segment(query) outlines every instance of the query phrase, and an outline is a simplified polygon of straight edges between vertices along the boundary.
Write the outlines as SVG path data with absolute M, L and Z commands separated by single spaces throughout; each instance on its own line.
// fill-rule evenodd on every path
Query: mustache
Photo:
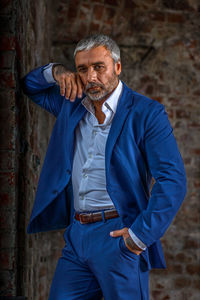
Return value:
M 92 83 L 88 83 L 85 88 L 86 91 L 91 88 L 96 87 L 104 88 L 104 85 L 99 83 L 94 83 L 90 82 Z

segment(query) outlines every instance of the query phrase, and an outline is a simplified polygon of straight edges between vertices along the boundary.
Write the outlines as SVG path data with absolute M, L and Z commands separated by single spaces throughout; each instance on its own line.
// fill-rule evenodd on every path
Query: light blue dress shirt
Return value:
M 82 100 L 82 105 L 84 105 L 87 111 L 83 118 L 79 123 L 76 129 L 75 136 L 75 143 L 73 164 L 72 173 L 72 181 L 74 200 L 74 208 L 76 212 L 96 211 L 115 208 L 113 203 L 107 192 L 106 187 L 105 164 L 105 148 L 107 139 L 113 118 L 117 108 L 118 101 L 122 92 L 123 85 L 119 80 L 119 84 L 107 100 L 102 104 L 102 110 L 105 115 L 105 119 L 103 124 L 99 124 L 97 119 L 95 116 L 95 110 L 91 100 L 86 97 Z M 53 83 L 55 81 L 52 75 L 52 62 L 44 70 L 43 74 L 48 83 Z M 147 248 L 142 241 L 137 238 L 130 228 L 128 230 L 130 235 L 133 240 L 143 251 Z

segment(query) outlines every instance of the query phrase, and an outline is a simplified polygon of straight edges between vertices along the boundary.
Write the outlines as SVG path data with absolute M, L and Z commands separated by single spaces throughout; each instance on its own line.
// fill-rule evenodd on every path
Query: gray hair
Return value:
M 87 37 L 79 41 L 75 49 L 74 53 L 74 57 L 75 57 L 78 51 L 91 50 L 89 49 L 95 48 L 99 46 L 103 46 L 108 50 L 109 50 L 113 59 L 115 63 L 119 61 L 120 59 L 120 51 L 119 47 L 114 40 L 109 37 L 109 36 L 101 34 L 96 34 Z

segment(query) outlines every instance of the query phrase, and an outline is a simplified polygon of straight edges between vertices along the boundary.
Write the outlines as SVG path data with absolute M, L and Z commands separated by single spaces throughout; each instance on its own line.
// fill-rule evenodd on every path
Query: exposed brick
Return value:
M 16 294 L 16 289 L 15 285 L 16 283 L 14 277 L 14 272 L 13 272 L 6 270 L 2 270 L 0 271 L 1 289 L 1 295 L 3 295 L 7 297 L 11 296 L 15 296 Z
M 13 187 L 14 189 L 15 181 L 15 173 L 13 172 L 1 172 L 0 175 L 0 183 L 4 185 L 1 185 L 1 190 L 4 196 L 7 193 L 11 193 L 12 189 Z
M 69 5 L 67 18 L 69 22 L 74 21 L 76 19 L 78 12 L 77 8 L 79 4 L 79 0 L 70 0 L 70 4 Z
M 198 241 L 194 239 L 190 239 L 186 240 L 184 245 L 184 249 L 190 249 L 195 248 L 193 249 L 198 249 L 199 245 L 199 241 Z
M 187 0 L 162 0 L 163 6 L 169 9 L 180 10 L 190 10 L 192 9 Z
M 124 8 L 125 7 L 127 9 L 131 9 L 129 10 L 134 9 L 139 6 L 138 5 L 137 3 L 136 5 L 136 1 L 132 0 L 125 0 Z M 130 10 L 129 12 L 131 12 Z
M 150 12 L 148 15 L 149 18 L 153 21 L 164 22 L 165 20 L 165 13 L 156 11 L 154 12 Z
M 198 290 L 198 294 L 200 289 L 199 279 L 199 275 L 197 280 L 193 280 L 193 284 L 194 288 Z
M 191 279 L 189 277 L 183 276 L 178 276 L 180 277 L 176 278 L 174 284 L 176 288 L 185 288 L 186 286 L 190 286 L 191 282 Z
M 197 179 L 195 180 L 194 181 L 194 187 L 196 188 L 200 188 L 200 178 L 199 180 Z
M 1 209 L 0 214 L 0 227 L 1 231 L 3 229 L 8 230 L 12 230 L 16 228 L 15 226 L 16 222 L 16 217 L 15 212 L 9 210 Z
M 0 202 L 1 200 L 0 207 L 3 208 L 10 208 L 14 206 L 15 204 L 15 196 L 14 192 L 8 191 L 10 192 L 4 193 L 6 192 L 1 192 L 0 195 Z M 5 186 L 4 188 L 6 188 Z
M 47 270 L 48 269 L 44 266 L 41 266 L 39 270 L 39 276 L 41 277 L 46 276 Z
M 184 158 L 184 164 L 186 165 L 190 165 L 192 160 L 192 158 L 191 157 L 188 157 Z
M 91 9 L 92 9 L 90 4 L 86 3 L 83 3 L 80 8 L 79 17 L 79 19 L 84 21 L 88 19 L 89 17 L 90 19 Z
M 119 0 L 106 0 L 104 1 L 106 5 L 107 4 L 114 6 L 119 6 L 121 1 Z
M 180 264 L 172 263 L 169 265 L 168 263 L 168 267 L 167 271 L 171 274 L 173 273 L 178 274 L 182 274 L 183 272 L 183 266 Z
M 15 161 L 14 152 L 12 151 L 1 151 L 0 153 L 1 157 L 0 164 L 0 170 L 3 171 L 13 170 L 15 166 Z
M 3 248 L 12 248 L 16 247 L 16 243 L 15 245 L 16 239 L 15 241 L 16 232 L 14 231 L 9 231 L 11 230 L 8 231 L 4 229 L 2 231 L 1 229 L 0 236 L 0 246 L 1 250 Z
M 180 13 L 167 13 L 167 18 L 169 23 L 184 23 L 185 19 L 184 15 Z
M 89 30 L 90 34 L 97 34 L 95 33 L 100 32 L 100 24 L 92 22 L 90 25 Z
M 196 155 L 200 155 L 200 148 L 193 148 L 195 149 L 191 149 L 192 154 Z
M 106 24 L 113 24 L 114 19 L 115 15 L 115 11 L 114 9 L 109 7 L 105 7 L 104 12 L 104 19 L 103 19 Z
M 191 262 L 191 258 L 189 258 L 188 254 L 184 252 L 180 252 L 182 253 L 178 253 L 175 257 L 175 260 L 178 262 L 180 262 L 184 264 L 184 266 L 187 262 Z
M 83 23 L 81 23 L 78 28 L 76 32 L 76 33 L 79 38 L 80 39 L 84 37 L 86 34 L 87 36 L 88 31 L 88 27 L 87 24 Z
M 104 10 L 104 6 L 102 5 L 95 5 L 93 9 L 93 16 L 94 20 L 98 21 L 102 20 Z
M 13 110 L 14 112 L 15 106 L 15 91 L 10 89 L 5 89 L 0 91 L 0 110 L 5 110 L 5 109 L 9 110 Z
M 196 96 L 200 96 L 200 89 L 198 89 L 194 91 L 193 94 Z
M 152 290 L 152 295 L 154 300 L 155 298 L 155 300 L 162 299 L 160 297 L 162 293 L 162 291 L 158 290 Z
M 145 91 L 147 95 L 152 95 L 154 90 L 154 86 L 153 85 L 149 85 L 146 87 L 146 91 Z
M 186 270 L 189 274 L 194 275 L 195 274 L 199 275 L 200 273 L 200 265 L 196 264 L 190 264 L 186 266 Z
M 148 5 L 156 4 L 157 0 L 144 0 L 143 2 Z
M 1 43 L 0 44 L 0 50 L 3 51 L 15 50 L 16 40 L 14 36 L 1 36 L 0 39 Z
M 14 51 L 5 51 L 0 53 L 0 68 L 2 69 L 6 68 L 4 69 L 10 69 L 12 68 L 14 63 L 15 55 Z
M 12 269 L 16 268 L 15 254 L 15 250 L 10 248 L 10 247 L 7 249 L 1 249 L 0 252 L 0 260 L 1 268 L 4 270 L 14 270 Z
M 192 112 L 181 109 L 178 109 L 180 110 L 176 110 L 176 117 L 179 118 L 184 118 L 189 119 L 191 115 L 191 113 Z
M 3 71 L 1 72 L 0 73 L 0 77 L 1 85 L 2 87 L 13 88 L 15 87 L 15 80 L 13 72 Z
M 15 121 L 15 113 L 11 111 L 3 110 L 1 110 L 0 113 L 1 118 L 0 119 L 0 124 L 2 132 L 1 133 L 1 141 L 0 150 L 11 150 L 15 149 L 15 129 L 14 129 L 16 124 Z M 9 127 L 8 125 L 9 123 Z

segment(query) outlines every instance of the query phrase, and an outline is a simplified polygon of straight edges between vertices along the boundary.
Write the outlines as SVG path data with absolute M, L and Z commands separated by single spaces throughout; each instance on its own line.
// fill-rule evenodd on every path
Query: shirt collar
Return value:
M 113 92 L 109 97 L 103 104 L 102 106 L 102 110 L 103 112 L 104 108 L 108 108 L 108 109 L 112 110 L 113 113 L 116 113 L 118 103 L 122 90 L 123 86 L 121 80 L 119 80 L 119 82 L 117 86 Z M 81 102 L 88 111 L 94 115 L 95 115 L 95 110 L 92 101 L 86 96 Z

